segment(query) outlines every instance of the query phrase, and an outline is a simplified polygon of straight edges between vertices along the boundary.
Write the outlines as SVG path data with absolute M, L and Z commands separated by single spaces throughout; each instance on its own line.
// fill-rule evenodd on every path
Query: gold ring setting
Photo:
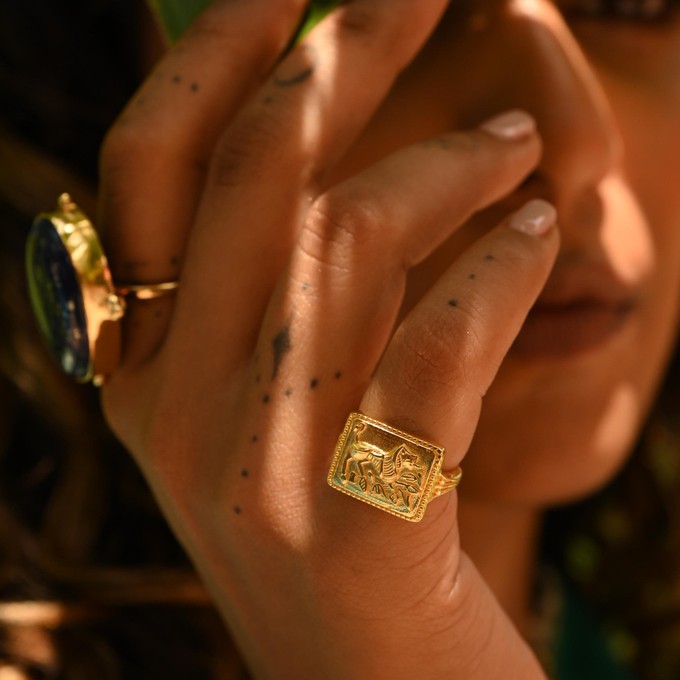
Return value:
M 459 466 L 450 473 L 442 473 L 445 452 L 443 448 L 406 433 L 360 413 L 351 413 L 339 438 L 327 480 L 331 487 L 365 503 L 408 521 L 417 522 L 422 519 L 431 500 L 458 487 L 463 472 Z
M 107 259 L 93 224 L 67 193 L 59 197 L 56 211 L 38 214 L 33 223 L 26 243 L 26 266 L 29 295 L 38 326 L 49 349 L 65 373 L 79 382 L 91 381 L 100 385 L 105 377 L 117 364 L 120 347 L 120 331 L 118 321 L 125 315 L 127 296 L 147 301 L 167 294 L 179 287 L 176 281 L 153 284 L 130 284 L 116 287 L 113 282 Z

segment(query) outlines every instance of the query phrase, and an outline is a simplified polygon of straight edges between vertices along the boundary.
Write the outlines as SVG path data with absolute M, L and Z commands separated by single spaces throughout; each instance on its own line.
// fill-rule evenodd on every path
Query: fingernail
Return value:
M 521 110 L 512 110 L 494 117 L 488 120 L 480 126 L 482 130 L 500 139 L 514 141 L 528 136 L 536 131 L 536 123 L 533 117 L 526 112 Z
M 557 212 L 553 205 L 544 200 L 536 199 L 530 201 L 526 204 L 510 218 L 509 226 L 518 231 L 533 236 L 540 236 L 546 233 L 556 224 L 557 218 Z

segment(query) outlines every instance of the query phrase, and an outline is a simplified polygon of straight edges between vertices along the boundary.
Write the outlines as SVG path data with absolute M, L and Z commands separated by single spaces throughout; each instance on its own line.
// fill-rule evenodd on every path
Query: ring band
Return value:
M 149 284 L 127 284 L 115 287 L 101 243 L 93 224 L 66 192 L 59 197 L 56 210 L 38 215 L 34 221 L 26 245 L 26 266 L 30 299 L 39 328 L 49 348 L 64 372 L 79 382 L 92 381 L 99 385 L 117 364 L 120 351 L 120 330 L 117 322 L 125 315 L 127 295 L 142 300 L 150 300 L 169 294 L 179 286 L 177 281 Z
M 129 284 L 120 287 L 116 287 L 116 293 L 126 297 L 131 296 L 139 300 L 149 300 L 158 298 L 166 295 L 177 289 L 179 285 L 179 281 L 174 281 L 155 284 Z
M 422 520 L 429 501 L 456 488 L 462 477 L 462 469 L 458 467 L 448 474 L 442 472 L 445 449 L 359 413 L 351 413 L 339 438 L 328 476 L 328 482 L 330 486 L 365 503 L 406 520 L 416 522 Z

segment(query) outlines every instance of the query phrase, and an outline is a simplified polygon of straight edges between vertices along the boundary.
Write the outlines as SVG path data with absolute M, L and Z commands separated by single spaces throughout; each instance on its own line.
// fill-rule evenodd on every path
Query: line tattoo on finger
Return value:
M 290 324 L 288 321 L 278 334 L 272 340 L 273 357 L 272 380 L 273 380 L 277 377 L 281 364 L 285 356 L 291 351 Z
M 291 57 L 282 64 L 274 75 L 272 83 L 278 87 L 283 88 L 295 86 L 303 83 L 309 79 L 315 71 L 316 52 L 310 45 L 302 45 L 298 49 Z

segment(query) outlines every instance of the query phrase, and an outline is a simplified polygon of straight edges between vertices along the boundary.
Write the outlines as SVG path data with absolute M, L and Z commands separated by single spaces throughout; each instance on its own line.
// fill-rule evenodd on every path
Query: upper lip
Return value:
M 632 306 L 637 302 L 639 291 L 616 276 L 611 267 L 604 264 L 594 263 L 567 264 L 561 265 L 559 261 L 533 307 L 538 311 L 553 311 L 583 305 L 598 306 L 616 308 Z

